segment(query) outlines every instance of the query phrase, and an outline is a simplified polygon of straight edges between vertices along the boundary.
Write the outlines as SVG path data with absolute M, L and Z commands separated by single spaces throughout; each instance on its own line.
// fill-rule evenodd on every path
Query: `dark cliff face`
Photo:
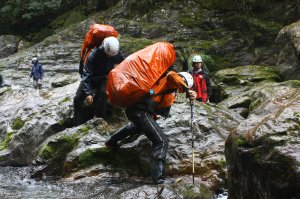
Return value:
M 180 68 L 187 69 L 191 61 L 190 54 L 199 53 L 204 57 L 204 62 L 211 72 L 225 68 L 246 65 L 276 65 L 278 52 L 274 42 L 279 30 L 284 26 L 296 21 L 299 11 L 299 3 L 294 1 L 268 1 L 256 2 L 244 0 L 201 1 L 197 0 L 191 1 L 160 1 L 156 0 L 130 1 L 105 0 L 101 1 L 88 0 L 80 1 L 45 1 L 41 2 L 37 1 L 24 2 L 20 3 L 12 0 L 0 3 L 0 34 L 19 35 L 25 40 L 35 43 L 41 41 L 47 37 L 85 19 L 91 20 L 92 17 L 95 23 L 107 23 L 113 25 L 123 35 L 130 36 L 137 40 L 136 44 L 124 48 L 124 54 L 128 55 L 157 40 L 165 40 L 174 44 L 178 53 L 176 65 Z
M 26 0 L 22 1 L 9 0 L 0 2 L 0 35 L 9 34 L 22 36 L 22 37 L 34 42 L 38 42 L 54 33 L 54 31 L 64 26 L 81 21 L 87 18 L 90 13 L 109 8 L 109 7 L 114 5 L 118 0 L 103 0 L 99 1 L 93 0 L 66 0 L 50 1 L 52 0 L 40 1 L 36 0 L 30 1 Z

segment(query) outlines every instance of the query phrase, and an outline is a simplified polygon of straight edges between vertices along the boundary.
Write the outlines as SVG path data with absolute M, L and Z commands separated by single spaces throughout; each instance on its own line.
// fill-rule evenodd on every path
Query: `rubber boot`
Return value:
M 153 160 L 152 165 L 152 177 L 153 181 L 155 184 L 159 184 L 163 183 L 164 177 L 163 179 L 163 174 L 164 168 L 163 161 L 161 160 Z

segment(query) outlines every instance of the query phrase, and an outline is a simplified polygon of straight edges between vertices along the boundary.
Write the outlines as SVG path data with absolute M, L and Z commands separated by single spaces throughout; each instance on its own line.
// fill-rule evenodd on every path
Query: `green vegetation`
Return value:
M 65 122 L 65 120 L 61 119 L 63 120 L 59 120 L 58 123 L 59 125 L 63 125 Z
M 245 138 L 241 136 L 239 136 L 236 140 L 236 142 L 235 140 L 236 145 L 241 146 L 245 146 L 247 142 Z
M 18 118 L 13 119 L 12 124 L 11 126 L 13 130 L 18 130 L 22 128 L 24 126 L 25 122 L 26 121 L 23 121 L 20 117 L 16 117 Z
M 66 102 L 70 102 L 72 100 L 68 97 L 65 98 L 61 101 L 58 103 L 60 105 Z
M 98 148 L 94 149 L 89 149 L 82 153 L 79 157 L 78 163 L 77 165 L 82 168 L 101 163 L 102 164 L 106 165 L 110 165 L 115 169 L 121 169 L 119 168 L 126 169 L 127 174 L 136 175 L 148 175 L 150 172 L 150 166 L 146 163 L 141 163 L 136 159 L 137 155 L 134 155 L 135 152 L 131 150 L 126 150 L 118 151 L 118 153 L 116 153 L 112 150 L 110 150 L 106 148 Z M 122 167 L 127 166 L 124 168 Z
M 79 133 L 81 135 L 86 135 L 89 131 L 90 129 L 91 131 L 91 127 L 87 125 L 83 125 L 85 126 L 81 126 L 83 127 L 79 129 L 77 133 Z
M 0 151 L 1 151 L 7 148 L 8 146 L 8 144 L 12 139 L 15 135 L 15 132 L 13 131 L 11 132 L 7 132 L 6 135 L 5 139 L 0 143 Z
M 142 14 L 146 12 L 148 12 L 156 6 L 161 2 L 166 1 L 164 0 L 132 0 L 128 1 L 128 7 L 127 9 L 131 11 L 133 13 L 138 13 Z
M 51 162 L 64 160 L 65 157 L 67 153 L 71 151 L 78 143 L 78 137 L 75 135 L 69 137 L 66 135 L 63 136 L 58 138 L 54 141 L 53 142 L 51 141 L 47 143 L 47 144 L 43 146 L 39 153 L 39 156 L 45 160 L 49 160 L 53 161 Z
M 183 195 L 183 198 L 188 199 L 211 199 L 212 197 L 212 192 L 203 184 L 197 185 L 192 185 L 186 184 L 186 185 L 178 191 Z M 197 187 L 200 191 L 200 194 L 197 190 Z
M 82 21 L 87 17 L 82 13 L 84 12 L 84 8 L 83 6 L 79 6 L 74 9 L 59 16 L 48 25 L 53 29 L 56 30 L 62 29 L 61 30 L 67 27 L 72 24 L 74 24 L 78 22 Z
M 234 68 L 221 70 L 219 71 L 215 74 L 215 78 L 220 82 L 226 83 L 230 85 L 240 85 L 240 81 L 255 82 L 268 81 L 272 82 L 276 81 L 276 82 L 281 80 L 281 79 L 278 74 L 279 72 L 273 67 L 261 66 L 253 65 L 250 65 L 246 66 L 242 66 Z
M 220 161 L 220 164 L 222 168 L 226 168 L 227 164 L 226 160 L 222 158 Z
M 134 38 L 126 36 L 125 38 L 125 36 L 123 37 L 122 38 L 122 43 L 120 43 L 122 49 L 128 53 L 131 54 L 135 52 L 144 48 L 145 47 L 154 43 L 153 41 L 149 39 L 139 38 Z
M 283 82 L 280 84 L 284 86 L 289 86 L 293 88 L 300 88 L 300 80 L 291 80 Z
M 183 14 L 179 16 L 179 19 L 178 19 L 181 24 L 187 27 L 192 28 L 199 26 L 199 21 L 194 18 L 193 18 L 189 15 Z
M 257 107 L 261 105 L 262 101 L 262 99 L 260 98 L 258 98 L 252 102 L 251 103 L 249 107 L 249 110 L 252 111 L 256 109 Z
M 104 148 L 97 150 L 93 149 L 89 149 L 87 150 L 79 156 L 79 165 L 80 167 L 84 167 L 96 164 L 103 162 L 102 157 L 101 159 L 101 154 L 105 154 L 110 152 L 105 148 Z
M 1 15 L 0 21 L 3 23 L 2 21 L 6 20 L 8 28 L 10 26 L 19 25 L 21 26 L 19 30 L 24 29 L 28 29 L 23 31 L 29 31 L 33 29 L 33 25 L 28 25 L 33 21 L 31 20 L 36 20 L 35 26 L 41 26 L 41 23 L 45 22 L 42 20 L 37 20 L 35 19 L 43 18 L 48 15 L 50 17 L 50 13 L 57 9 L 60 5 L 60 1 L 52 1 L 48 0 L 44 1 L 36 1 L 38 0 L 28 1 L 29 0 L 22 1 L 8 0 L 1 6 L 0 13 L 0 17 Z

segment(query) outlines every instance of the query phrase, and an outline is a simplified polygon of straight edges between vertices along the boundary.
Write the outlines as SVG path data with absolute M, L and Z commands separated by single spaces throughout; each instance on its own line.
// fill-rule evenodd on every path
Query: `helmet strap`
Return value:
M 201 66 L 200 68 L 196 68 L 198 69 L 194 68 L 194 72 L 197 73 L 201 72 L 202 70 Z

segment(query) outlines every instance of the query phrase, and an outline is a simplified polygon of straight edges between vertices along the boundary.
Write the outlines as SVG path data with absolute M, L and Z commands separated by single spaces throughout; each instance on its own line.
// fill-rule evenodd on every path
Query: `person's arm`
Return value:
M 84 92 L 88 95 L 90 95 L 94 96 L 95 94 L 93 90 L 92 84 L 93 76 L 94 72 L 93 67 L 91 64 L 86 64 L 83 71 L 83 76 L 82 80 L 84 85 Z
M 197 95 L 198 94 L 194 91 L 188 88 L 186 84 L 182 78 L 175 72 L 172 71 L 167 74 L 167 81 L 171 84 L 175 86 L 181 93 L 185 92 L 187 96 L 187 98 L 192 99 L 190 100 L 195 100 Z
M 83 69 L 82 80 L 82 81 L 84 85 L 84 89 L 83 87 L 84 92 L 88 95 L 95 96 L 95 92 L 93 87 L 93 83 L 95 80 L 95 70 L 96 66 L 97 50 L 95 47 L 89 54 L 86 62 Z
M 178 89 L 180 93 L 182 93 L 189 89 L 188 88 L 186 84 L 182 78 L 175 72 L 174 71 L 170 71 L 166 76 L 167 80 L 167 82 L 170 88 Z
M 119 52 L 118 53 L 115 58 L 116 62 L 116 64 L 119 64 L 125 59 L 123 55 Z

